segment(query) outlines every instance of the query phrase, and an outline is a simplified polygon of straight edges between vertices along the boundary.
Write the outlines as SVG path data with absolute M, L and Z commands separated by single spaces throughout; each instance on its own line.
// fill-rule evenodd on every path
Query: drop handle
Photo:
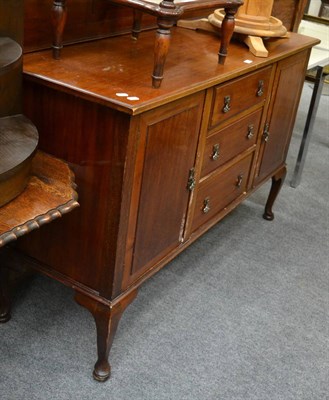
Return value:
M 262 137 L 263 137 L 264 142 L 266 142 L 266 144 L 269 140 L 270 136 L 269 127 L 269 123 L 266 123 L 264 129 Z
M 202 211 L 205 215 L 206 214 L 210 211 L 210 198 L 208 197 L 204 199 L 204 201 Z
M 239 174 L 241 175 L 238 175 L 236 183 L 236 187 L 239 188 L 241 188 L 243 180 L 243 174 Z
M 213 147 L 213 151 L 211 157 L 212 160 L 215 161 L 219 158 L 220 154 L 220 146 L 219 144 L 215 144 Z
M 193 168 L 192 167 L 189 171 L 189 175 L 188 179 L 187 188 L 189 191 L 193 191 L 196 185 L 195 174 L 195 169 Z
M 252 124 L 248 126 L 248 128 L 247 139 L 250 140 L 253 138 L 254 134 L 254 125 Z
M 259 80 L 258 85 L 258 89 L 256 93 L 257 97 L 261 97 L 264 93 L 264 80 Z
M 231 109 L 231 97 L 229 96 L 225 96 L 224 99 L 224 106 L 222 110 L 223 113 L 226 113 L 230 111 Z

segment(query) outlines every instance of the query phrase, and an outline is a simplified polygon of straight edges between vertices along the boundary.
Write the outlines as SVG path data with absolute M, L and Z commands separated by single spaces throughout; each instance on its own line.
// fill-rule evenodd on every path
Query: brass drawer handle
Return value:
M 224 114 L 225 113 L 226 113 L 230 111 L 231 109 L 231 97 L 229 96 L 225 96 L 224 99 L 224 106 L 222 110 Z
M 215 144 L 213 147 L 213 152 L 211 156 L 211 158 L 214 162 L 215 161 L 219 158 L 220 154 L 220 148 L 219 144 Z
M 195 174 L 195 169 L 193 168 L 192 167 L 189 171 L 189 176 L 187 185 L 187 189 L 190 191 L 193 191 L 196 185 Z
M 269 127 L 269 123 L 266 123 L 264 128 L 263 135 L 263 139 L 265 143 L 266 141 L 266 144 L 269 140 L 270 136 Z
M 210 198 L 208 197 L 204 199 L 204 201 L 202 211 L 205 215 L 206 214 L 210 211 Z
M 242 184 L 243 180 L 243 174 L 239 174 L 241 175 L 238 175 L 236 185 L 237 188 L 240 188 Z
M 247 139 L 249 140 L 253 138 L 254 134 L 254 126 L 255 125 L 251 124 L 248 126 L 248 130 Z
M 264 93 L 264 80 L 259 80 L 258 84 L 258 88 L 257 93 L 256 92 L 257 97 L 261 97 Z

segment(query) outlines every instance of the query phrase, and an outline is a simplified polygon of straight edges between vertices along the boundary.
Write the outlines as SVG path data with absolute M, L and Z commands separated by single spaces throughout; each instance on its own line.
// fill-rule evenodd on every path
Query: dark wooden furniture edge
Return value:
M 59 207 L 39 216 L 38 217 L 12 229 L 4 234 L 0 235 L 0 247 L 5 245 L 14 240 L 16 240 L 21 236 L 25 235 L 33 230 L 38 228 L 47 223 L 49 223 L 54 220 L 73 210 L 80 205 L 76 200 L 70 200 L 65 204 Z

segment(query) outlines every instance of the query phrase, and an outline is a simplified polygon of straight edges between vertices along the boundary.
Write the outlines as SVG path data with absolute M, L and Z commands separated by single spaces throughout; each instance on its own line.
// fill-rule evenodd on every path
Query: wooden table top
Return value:
M 269 58 L 261 58 L 253 56 L 245 45 L 235 41 L 231 43 L 225 65 L 218 65 L 217 60 L 220 41 L 218 37 L 212 34 L 181 28 L 174 28 L 166 63 L 163 82 L 160 89 L 151 88 L 151 76 L 153 64 L 154 31 L 142 32 L 138 41 L 131 40 L 130 35 L 126 35 L 63 47 L 61 60 L 53 60 L 50 49 L 24 55 L 24 67 L 25 79 L 34 80 L 42 79 L 44 84 L 82 97 L 134 115 L 227 80 L 269 64 L 282 58 L 313 46 L 318 43 L 317 39 L 297 34 L 291 33 L 289 38 L 281 39 L 270 39 L 266 43 L 269 53 Z

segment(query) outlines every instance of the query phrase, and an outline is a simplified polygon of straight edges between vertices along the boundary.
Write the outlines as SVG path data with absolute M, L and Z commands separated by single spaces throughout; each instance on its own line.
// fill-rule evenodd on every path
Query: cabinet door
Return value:
M 184 229 L 190 193 L 187 187 L 190 170 L 194 166 L 198 141 L 204 97 L 204 92 L 179 100 L 141 115 L 139 124 L 140 140 L 135 170 L 132 206 L 130 212 L 130 223 L 127 246 L 126 268 L 130 268 L 128 283 L 135 279 L 181 243 Z
M 267 126 L 264 130 L 263 141 L 261 148 L 258 169 L 258 174 L 256 178 L 256 183 L 267 177 L 279 167 L 284 164 L 286 157 L 294 124 L 304 79 L 309 52 L 308 50 L 288 58 L 278 63 L 274 85 L 274 90 L 269 110 L 269 115 L 266 122 Z

